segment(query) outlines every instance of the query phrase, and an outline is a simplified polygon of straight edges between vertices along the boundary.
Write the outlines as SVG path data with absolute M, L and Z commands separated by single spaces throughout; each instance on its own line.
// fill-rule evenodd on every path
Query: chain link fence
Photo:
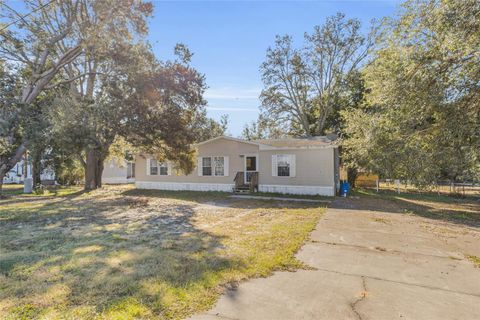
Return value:
M 463 182 L 455 181 L 438 181 L 434 184 L 426 185 L 420 188 L 414 185 L 409 180 L 391 179 L 379 179 L 369 188 L 374 188 L 378 190 L 391 190 L 399 193 L 406 192 L 427 192 L 441 194 L 453 194 L 466 196 L 469 195 L 480 196 L 480 181 L 461 181 Z

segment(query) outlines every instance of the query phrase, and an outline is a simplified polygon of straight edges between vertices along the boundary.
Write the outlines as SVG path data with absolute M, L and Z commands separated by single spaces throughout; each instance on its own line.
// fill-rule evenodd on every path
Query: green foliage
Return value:
M 270 138 L 279 138 L 286 134 L 286 128 L 278 127 L 273 122 L 261 115 L 257 120 L 245 125 L 242 132 L 242 137 L 247 140 L 256 140 Z
M 0 155 L 1 163 L 7 162 L 8 160 L 22 142 L 24 124 L 21 116 L 25 109 L 23 105 L 19 104 L 16 99 L 16 96 L 19 92 L 19 84 L 20 80 L 16 73 L 8 72 L 11 68 L 0 61 Z
M 33 190 L 34 194 L 38 195 L 42 195 L 45 194 L 46 190 L 44 186 L 42 184 L 39 184 L 35 185 L 35 186 Z
M 406 1 L 399 17 L 385 21 L 374 60 L 364 71 L 368 91 L 367 100 L 368 106 L 360 109 L 350 109 L 341 113 L 346 122 L 345 131 L 347 138 L 344 143 L 345 151 L 344 159 L 352 166 L 361 167 L 378 173 L 385 177 L 409 179 L 418 184 L 432 183 L 439 179 L 463 180 L 480 178 L 480 91 L 478 85 L 480 78 L 480 22 L 478 18 L 480 7 L 479 1 Z
M 54 164 L 56 181 L 62 185 L 78 185 L 83 180 L 84 176 L 84 167 L 79 160 L 74 158 L 75 155 L 67 154 L 63 154 L 59 153 L 55 153 Z

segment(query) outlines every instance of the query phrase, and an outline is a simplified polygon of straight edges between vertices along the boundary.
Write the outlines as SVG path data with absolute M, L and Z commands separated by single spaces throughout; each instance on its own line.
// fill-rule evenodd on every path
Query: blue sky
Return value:
M 266 49 L 273 44 L 276 34 L 291 34 L 298 44 L 302 43 L 304 31 L 310 32 L 315 25 L 321 25 L 327 17 L 338 12 L 360 19 L 366 28 L 372 18 L 380 18 L 394 14 L 400 2 L 392 0 L 363 1 L 357 0 L 343 1 L 338 1 L 154 1 L 155 7 L 154 17 L 151 21 L 149 39 L 158 58 L 163 59 L 172 58 L 175 44 L 181 42 L 187 45 L 194 54 L 192 64 L 196 69 L 205 75 L 208 88 L 205 96 L 208 102 L 208 115 L 218 120 L 222 114 L 228 114 L 230 118 L 228 133 L 234 136 L 239 136 L 245 124 L 257 118 L 259 102 L 258 96 L 262 88 L 259 67 L 264 60 Z

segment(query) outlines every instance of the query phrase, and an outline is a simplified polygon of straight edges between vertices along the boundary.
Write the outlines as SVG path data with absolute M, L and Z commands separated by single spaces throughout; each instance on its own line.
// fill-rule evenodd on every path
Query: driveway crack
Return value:
M 211 314 L 213 313 L 206 313 L 209 315 L 216 317 L 220 319 L 233 320 L 238 320 L 237 318 L 233 318 L 223 315 L 219 313 Z
M 366 299 L 367 295 L 366 278 L 363 276 L 361 276 L 362 282 L 362 289 L 363 289 L 360 293 L 359 297 L 353 302 L 349 305 L 356 316 L 358 320 L 363 320 L 362 315 L 358 312 L 357 307 L 358 303 Z

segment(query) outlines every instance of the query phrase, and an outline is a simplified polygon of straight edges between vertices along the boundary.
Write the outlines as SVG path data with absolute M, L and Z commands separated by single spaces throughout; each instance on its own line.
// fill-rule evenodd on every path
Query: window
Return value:
M 254 156 L 247 156 L 246 159 L 246 171 L 256 171 L 256 157 Z
M 203 157 L 202 160 L 202 175 L 205 176 L 211 176 L 212 174 L 212 161 L 211 157 Z
M 166 163 L 161 163 L 159 167 L 160 168 L 159 173 L 161 175 L 168 175 L 168 167 Z
M 199 157 L 198 170 L 199 176 L 228 176 L 228 157 L 222 156 L 212 156 L 210 157 Z
M 289 177 L 290 175 L 290 169 L 291 163 L 290 156 L 288 155 L 277 155 L 277 175 L 280 176 Z
M 169 171 L 168 164 L 169 163 L 165 162 L 162 163 L 155 159 L 150 159 L 150 175 L 169 175 Z M 133 176 L 134 178 L 135 170 L 134 172 L 135 168 L 136 167 L 132 166 L 132 170 Z
M 158 164 L 157 160 L 153 159 L 151 159 L 150 162 L 150 175 L 157 175 L 158 173 Z
M 224 157 L 214 157 L 214 170 L 215 176 L 224 176 Z

